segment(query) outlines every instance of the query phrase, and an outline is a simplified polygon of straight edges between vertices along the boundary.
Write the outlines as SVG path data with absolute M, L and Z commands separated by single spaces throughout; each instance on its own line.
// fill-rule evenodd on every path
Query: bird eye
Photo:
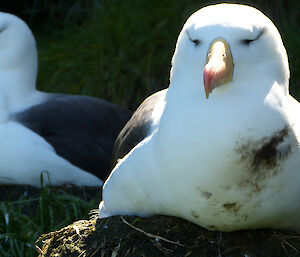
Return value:
M 200 44 L 200 40 L 196 39 L 194 40 L 190 40 L 196 45 L 194 46 L 198 46 Z
M 192 39 L 189 35 L 187 30 L 186 32 L 188 37 L 191 42 L 196 46 L 197 46 L 202 42 L 198 39 Z
M 253 39 L 245 39 L 241 40 L 241 42 L 243 45 L 247 45 L 248 46 L 253 42 L 259 39 L 263 34 L 265 30 L 266 29 L 261 29 L 263 30 L 260 30 L 259 34 Z
M 245 45 L 251 45 L 249 44 L 256 40 L 257 39 L 244 39 L 240 41 L 242 42 L 241 43 Z

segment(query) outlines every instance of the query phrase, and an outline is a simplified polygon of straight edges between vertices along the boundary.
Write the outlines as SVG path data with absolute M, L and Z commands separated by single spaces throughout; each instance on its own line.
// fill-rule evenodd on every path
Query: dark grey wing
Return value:
M 155 105 L 159 102 L 164 100 L 167 90 L 165 89 L 154 94 L 148 97 L 138 108 L 133 114 L 131 118 L 127 123 L 120 133 L 115 142 L 113 151 L 112 162 L 112 167 L 114 167 L 118 160 L 118 159 L 122 158 L 133 148 L 140 142 L 149 135 L 152 130 L 153 126 L 153 122 L 152 115 Z
M 115 139 L 122 128 L 131 117 L 131 113 L 127 110 L 104 100 L 85 96 L 57 94 L 49 94 L 49 98 L 43 103 L 33 106 L 22 112 L 14 114 L 12 119 L 22 124 L 44 138 L 47 142 L 53 146 L 57 154 L 71 162 L 74 165 L 97 176 L 102 179 L 106 178 L 110 171 L 111 156 Z

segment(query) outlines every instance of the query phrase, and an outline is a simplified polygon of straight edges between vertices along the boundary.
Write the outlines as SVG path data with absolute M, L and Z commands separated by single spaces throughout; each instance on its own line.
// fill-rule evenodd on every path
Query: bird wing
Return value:
M 57 154 L 66 159 L 76 166 L 84 170 L 94 174 L 102 179 L 106 178 L 109 171 L 112 150 L 114 142 L 118 134 L 131 116 L 130 112 L 116 105 L 101 99 L 91 97 L 74 95 L 55 94 L 51 94 L 49 98 L 43 103 L 33 106 L 21 112 L 14 114 L 12 118 L 38 134 L 54 147 Z

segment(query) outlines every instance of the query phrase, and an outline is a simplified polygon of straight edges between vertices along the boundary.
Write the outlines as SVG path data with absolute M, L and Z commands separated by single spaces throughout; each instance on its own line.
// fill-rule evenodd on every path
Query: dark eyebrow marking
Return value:
M 186 33 L 190 41 L 191 41 L 196 45 L 194 46 L 198 46 L 201 42 L 200 40 L 196 39 L 192 39 L 189 34 L 187 29 L 186 32 Z
M 0 29 L 0 33 L 1 33 L 8 27 L 6 26 L 5 26 Z
M 241 44 L 242 43 L 246 45 L 249 45 L 250 43 L 259 39 L 264 33 L 266 29 L 264 28 L 260 30 L 258 35 L 253 39 L 245 39 L 241 40 Z

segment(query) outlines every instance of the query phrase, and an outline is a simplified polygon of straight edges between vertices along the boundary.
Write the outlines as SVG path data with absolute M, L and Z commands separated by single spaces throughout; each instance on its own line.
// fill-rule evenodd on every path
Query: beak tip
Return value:
M 209 97 L 209 92 L 206 91 L 205 94 L 206 92 L 206 99 L 210 98 Z

